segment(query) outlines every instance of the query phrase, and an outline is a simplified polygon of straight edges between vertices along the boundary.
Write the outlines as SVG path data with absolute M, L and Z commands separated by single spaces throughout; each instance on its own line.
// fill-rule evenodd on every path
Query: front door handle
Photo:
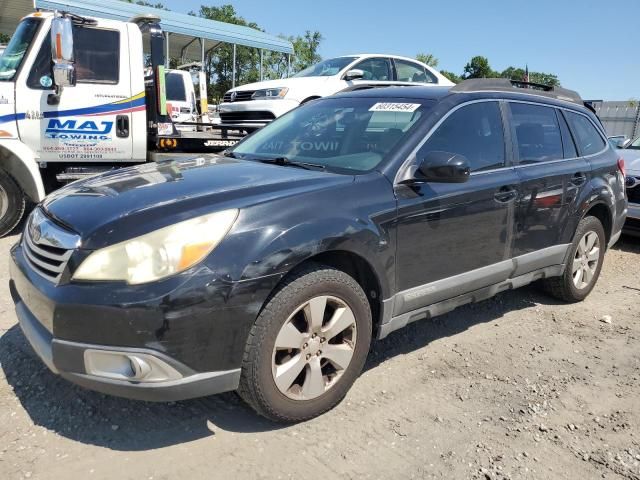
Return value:
M 518 193 L 516 189 L 512 186 L 502 186 L 494 195 L 495 200 L 500 203 L 507 203 L 513 201 L 517 197 Z
M 576 186 L 580 186 L 584 184 L 586 182 L 587 178 L 585 174 L 581 172 L 576 172 L 573 176 L 571 180 L 571 183 Z
M 116 118 L 116 133 L 117 137 L 121 138 L 125 138 L 129 137 L 129 115 L 118 115 Z

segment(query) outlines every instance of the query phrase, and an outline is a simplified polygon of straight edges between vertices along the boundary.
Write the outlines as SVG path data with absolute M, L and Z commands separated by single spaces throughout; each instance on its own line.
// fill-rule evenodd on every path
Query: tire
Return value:
M 372 319 L 369 303 L 363 290 L 353 278 L 341 271 L 325 266 L 312 264 L 286 280 L 272 296 L 259 315 L 250 333 L 245 350 L 238 393 L 257 413 L 273 421 L 293 423 L 308 420 L 329 410 L 341 401 L 363 369 L 370 347 L 372 331 Z
M 570 249 L 566 266 L 562 276 L 547 279 L 543 280 L 543 287 L 551 295 L 561 300 L 572 303 L 584 300 L 596 285 L 602 266 L 606 249 L 606 236 L 601 222 L 596 217 L 588 216 L 580 220 Z M 587 246 L 586 253 L 583 252 Z M 592 246 L 591 241 L 595 242 Z
M 11 232 L 21 220 L 24 214 L 26 206 L 26 202 L 25 197 L 21 189 L 14 179 L 6 172 L 0 169 L 0 238 Z

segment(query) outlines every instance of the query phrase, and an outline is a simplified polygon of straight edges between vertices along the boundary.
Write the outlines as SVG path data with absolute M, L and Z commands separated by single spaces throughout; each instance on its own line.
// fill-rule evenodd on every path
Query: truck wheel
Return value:
M 363 290 L 353 278 L 341 271 L 321 265 L 313 265 L 287 280 L 270 300 L 259 315 L 250 333 L 243 360 L 241 379 L 238 394 L 260 414 L 274 421 L 295 422 L 307 420 L 326 412 L 340 402 L 362 370 L 370 347 L 372 327 L 370 306 Z
M 12 177 L 4 171 L 0 169 L 0 237 L 4 236 L 13 230 L 23 217 L 26 207 L 26 203 L 24 195 L 21 189 Z
M 582 301 L 594 288 L 601 270 L 606 249 L 606 236 L 601 222 L 596 217 L 588 216 L 580 221 L 572 243 L 566 267 L 562 276 L 543 280 L 543 286 L 548 293 L 557 298 L 567 302 L 575 302 Z

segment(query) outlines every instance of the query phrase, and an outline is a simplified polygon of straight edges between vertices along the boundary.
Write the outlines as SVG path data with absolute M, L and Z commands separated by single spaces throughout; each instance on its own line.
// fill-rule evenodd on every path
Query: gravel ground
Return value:
M 483 303 L 462 308 L 433 321 L 415 323 L 374 345 L 365 371 L 341 405 L 318 419 L 294 426 L 275 425 L 254 415 L 233 393 L 187 402 L 155 404 L 118 399 L 80 389 L 51 374 L 34 355 L 18 328 L 7 286 L 8 248 L 18 237 L 0 239 L 0 251 L 5 252 L 0 263 L 0 479 L 116 478 L 129 479 L 212 478 L 385 478 L 499 479 L 504 478 L 613 478 L 640 479 L 640 276 L 640 240 L 625 238 L 608 254 L 599 284 L 585 303 L 562 305 L 531 287 L 505 293 Z

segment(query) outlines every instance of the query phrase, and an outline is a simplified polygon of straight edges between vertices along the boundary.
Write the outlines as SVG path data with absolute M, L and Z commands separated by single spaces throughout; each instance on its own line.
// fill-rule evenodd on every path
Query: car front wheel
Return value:
M 239 393 L 246 402 L 262 415 L 275 421 L 294 422 L 310 419 L 334 407 L 345 395 L 363 368 L 371 341 L 372 320 L 368 301 L 362 289 L 354 279 L 343 272 L 329 267 L 315 265 L 288 279 L 264 307 L 252 329 L 245 352 Z

